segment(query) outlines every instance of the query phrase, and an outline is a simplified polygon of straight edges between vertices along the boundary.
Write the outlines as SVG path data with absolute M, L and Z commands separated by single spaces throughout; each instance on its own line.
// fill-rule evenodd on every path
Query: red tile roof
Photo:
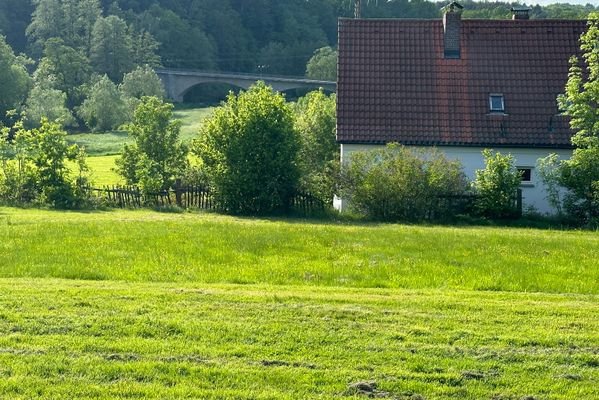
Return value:
M 409 20 L 341 19 L 339 24 L 338 116 L 337 139 L 340 143 L 375 143 L 398 142 L 405 144 L 436 145 L 565 147 L 569 147 L 571 134 L 566 117 L 558 115 L 556 96 L 564 91 L 571 56 L 579 53 L 579 38 L 586 26 L 586 21 L 557 20 L 461 20 L 461 59 L 444 59 L 443 24 L 442 20 Z M 489 94 L 504 94 L 505 114 L 490 113 Z

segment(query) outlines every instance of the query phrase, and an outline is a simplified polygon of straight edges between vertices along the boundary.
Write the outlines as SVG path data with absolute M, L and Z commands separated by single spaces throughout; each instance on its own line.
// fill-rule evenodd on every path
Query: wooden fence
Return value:
M 217 210 L 218 207 L 212 193 L 207 187 L 190 185 L 188 186 L 176 185 L 171 189 L 154 192 L 144 193 L 139 187 L 135 186 L 113 185 L 114 186 L 94 187 L 88 187 L 84 188 L 90 195 L 101 199 L 111 206 L 122 208 L 138 208 L 150 206 L 156 207 L 175 206 L 188 209 Z M 325 210 L 326 206 L 323 202 L 312 195 L 308 193 L 298 193 L 291 198 L 290 211 L 308 214 Z

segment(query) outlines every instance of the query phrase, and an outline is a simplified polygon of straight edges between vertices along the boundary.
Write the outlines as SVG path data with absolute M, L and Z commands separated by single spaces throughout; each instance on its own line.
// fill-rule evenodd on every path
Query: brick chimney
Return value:
M 444 34 L 444 58 L 451 59 L 460 59 L 460 43 L 461 21 L 461 11 L 464 7 L 455 1 L 443 8 L 444 14 L 443 18 Z
M 511 8 L 512 14 L 512 19 L 515 20 L 528 20 L 529 18 L 529 13 L 531 9 L 527 7 L 513 7 Z

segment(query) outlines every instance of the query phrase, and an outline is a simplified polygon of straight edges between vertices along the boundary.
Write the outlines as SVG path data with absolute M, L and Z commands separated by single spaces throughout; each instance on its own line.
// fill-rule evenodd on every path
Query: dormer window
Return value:
M 490 94 L 489 99 L 490 111 L 493 112 L 497 112 L 502 113 L 505 111 L 504 104 L 504 98 L 503 94 Z

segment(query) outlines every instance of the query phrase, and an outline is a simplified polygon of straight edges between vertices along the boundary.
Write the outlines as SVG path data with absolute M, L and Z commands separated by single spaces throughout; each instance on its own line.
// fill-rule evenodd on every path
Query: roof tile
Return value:
M 502 145 L 556 147 L 569 147 L 571 134 L 566 118 L 558 115 L 556 96 L 563 91 L 567 78 L 570 56 L 579 53 L 578 40 L 586 25 L 585 21 L 557 20 L 463 20 L 461 32 L 461 59 L 447 59 L 443 58 L 443 26 L 440 20 L 370 20 L 341 19 L 339 25 L 338 127 L 337 138 L 340 143 L 381 143 L 395 141 L 402 143 L 436 145 L 459 143 L 466 145 Z M 505 115 L 489 112 L 489 93 L 504 94 Z

